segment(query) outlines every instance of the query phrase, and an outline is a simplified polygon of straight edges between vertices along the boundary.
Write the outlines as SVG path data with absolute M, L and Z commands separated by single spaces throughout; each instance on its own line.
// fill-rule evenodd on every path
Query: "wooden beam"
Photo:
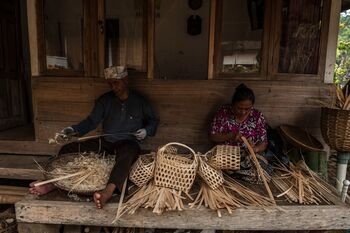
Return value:
M 0 194 L 0 204 L 13 204 L 23 199 L 24 197 L 24 195 L 20 195 Z
M 210 13 L 209 32 L 209 44 L 208 63 L 208 79 L 214 79 L 214 65 L 215 43 L 215 36 L 216 28 L 215 30 L 216 22 L 216 9 L 217 5 L 216 4 L 216 0 L 211 0 L 210 3 Z
M 152 80 L 154 77 L 154 68 L 155 48 L 155 0 L 148 0 L 148 9 L 147 13 L 148 17 L 147 20 L 148 26 L 148 30 L 147 37 L 148 35 L 147 43 L 148 41 L 147 52 L 148 56 L 147 57 L 147 76 L 148 80 Z
M 325 77 L 326 64 L 328 48 L 328 39 L 330 36 L 331 17 L 331 13 L 335 14 L 336 13 L 332 11 L 338 10 L 338 16 L 333 15 L 332 17 L 335 17 L 335 20 L 339 17 L 340 13 L 340 9 L 334 9 L 334 5 L 332 10 L 332 7 L 333 0 L 324 0 L 323 2 L 321 19 L 320 40 L 319 51 L 319 55 L 318 70 L 319 80 L 323 82 Z M 339 30 L 339 20 L 337 25 L 332 25 L 333 27 L 337 27 Z M 338 33 L 334 34 L 337 38 L 338 34 Z M 336 50 L 336 46 L 335 48 L 334 53 Z M 331 30 L 335 30 L 337 29 L 333 29 Z M 334 61 L 335 63 L 335 58 Z
M 222 218 L 218 217 L 216 212 L 206 208 L 194 209 L 187 209 L 183 211 L 172 211 L 166 212 L 161 215 L 157 215 L 148 209 L 140 209 L 133 215 L 123 215 L 120 220 L 112 224 L 117 211 L 117 203 L 109 203 L 102 209 L 96 209 L 95 204 L 90 202 L 44 201 L 46 200 L 23 200 L 16 203 L 16 217 L 18 222 L 23 223 L 64 224 L 77 225 L 94 225 L 103 226 L 126 227 L 156 228 L 197 229 L 236 230 L 314 230 L 337 229 L 350 229 L 350 211 L 349 206 L 341 205 L 299 206 L 294 205 L 290 206 L 281 206 L 283 211 L 277 209 L 273 207 L 266 207 L 265 209 L 254 207 L 239 208 L 231 215 L 226 211 L 222 211 Z
M 10 154 L 27 154 L 34 155 L 56 155 L 59 148 L 59 147 L 51 145 L 49 145 L 47 139 L 46 140 L 41 142 L 31 141 L 20 141 L 4 140 L 0 140 L 0 153 L 3 154 L 7 153 Z
M 332 0 L 330 9 L 324 9 L 326 10 L 330 10 L 329 27 L 328 38 L 327 42 L 326 55 L 325 68 L 324 83 L 333 83 L 334 67 L 336 59 L 336 53 L 338 36 L 339 26 L 339 22 L 341 6 L 342 1 L 340 0 Z
M 60 225 L 54 225 L 36 224 L 32 224 L 18 223 L 18 227 L 17 229 L 19 233 L 38 233 L 42 232 L 49 233 L 59 233 L 60 231 Z
M 103 72 L 105 67 L 105 1 L 103 0 L 98 0 L 97 3 L 97 8 L 98 12 L 97 16 L 98 20 L 98 65 L 99 69 L 98 73 L 100 77 L 103 77 L 104 76 Z
M 14 179 L 37 180 L 37 179 L 41 180 L 44 178 L 42 172 L 38 168 L 37 164 L 34 161 L 34 159 L 43 166 L 45 165 L 49 158 L 48 156 L 40 156 L 18 155 L 0 155 L 0 178 Z

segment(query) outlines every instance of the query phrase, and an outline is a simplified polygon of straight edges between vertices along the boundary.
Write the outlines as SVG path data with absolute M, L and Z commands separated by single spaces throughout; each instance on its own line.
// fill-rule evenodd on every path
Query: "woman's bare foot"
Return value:
M 40 196 L 48 193 L 52 191 L 57 188 L 51 183 L 46 184 L 39 186 L 34 186 L 35 182 L 36 183 L 40 181 L 36 181 L 29 184 L 30 188 L 29 189 L 29 193 Z
M 94 201 L 98 209 L 102 209 L 106 202 L 111 199 L 111 198 L 116 187 L 116 185 L 111 183 L 107 185 L 107 186 L 103 191 L 94 193 L 93 198 L 94 196 Z

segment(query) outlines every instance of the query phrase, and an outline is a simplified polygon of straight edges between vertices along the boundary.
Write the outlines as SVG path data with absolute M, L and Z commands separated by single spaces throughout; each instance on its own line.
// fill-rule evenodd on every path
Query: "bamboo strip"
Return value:
M 249 151 L 253 158 L 253 160 L 257 169 L 257 170 L 263 181 L 265 187 L 271 200 L 275 205 L 276 203 L 270 188 L 266 180 L 265 174 L 264 173 L 257 159 L 254 151 L 247 139 L 243 136 L 241 138 L 246 145 Z
M 122 189 L 122 191 L 121 196 L 119 201 L 118 206 L 116 217 L 113 222 L 114 223 L 119 220 L 120 216 L 121 217 L 122 205 L 124 198 L 125 193 L 127 184 L 127 178 L 124 182 Z
M 80 172 L 75 173 L 60 177 L 55 178 L 48 180 L 40 182 L 34 184 L 35 187 L 50 183 L 61 180 L 69 178 L 80 175 L 84 173 L 84 171 L 80 171 Z

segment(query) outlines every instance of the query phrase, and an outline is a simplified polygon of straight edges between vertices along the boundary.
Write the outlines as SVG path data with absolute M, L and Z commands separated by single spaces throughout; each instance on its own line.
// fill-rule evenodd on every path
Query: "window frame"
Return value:
M 37 30 L 38 40 L 38 54 L 39 74 L 45 76 L 75 76 L 79 77 L 84 76 L 86 72 L 85 72 L 88 65 L 86 64 L 88 56 L 86 46 L 90 44 L 88 39 L 86 36 L 88 27 L 87 22 L 90 22 L 89 17 L 87 17 L 86 10 L 91 8 L 88 6 L 90 2 L 91 4 L 91 0 L 83 0 L 83 32 L 82 30 L 83 36 L 82 44 L 83 66 L 83 71 L 76 71 L 68 69 L 66 70 L 47 70 L 46 55 L 45 23 L 44 16 L 44 0 L 37 0 L 36 3 Z
M 246 80 L 263 80 L 268 79 L 268 63 L 269 41 L 269 37 L 271 29 L 271 0 L 265 0 L 264 13 L 264 22 L 263 31 L 261 39 L 261 65 L 260 72 L 256 73 L 228 73 L 220 72 L 219 65 L 220 55 L 221 49 L 220 45 L 221 41 L 222 23 L 223 4 L 223 0 L 211 0 L 210 32 L 209 52 L 208 71 L 208 79 L 231 79 L 235 80 L 244 78 Z
M 281 13 L 282 5 L 280 0 L 265 0 L 264 27 L 262 36 L 261 57 L 261 67 L 259 73 L 224 73 L 219 71 L 220 42 L 222 19 L 223 0 L 210 0 L 209 30 L 208 61 L 207 80 L 217 79 L 242 80 L 257 80 L 310 81 L 323 81 L 325 70 L 330 14 L 331 0 L 323 0 L 322 22 L 326 22 L 321 25 L 318 70 L 317 74 L 306 74 L 278 73 L 280 42 L 280 36 Z M 105 33 L 100 33 L 100 27 L 105 27 L 105 0 L 83 0 L 83 47 L 83 71 L 61 70 L 48 70 L 46 67 L 46 54 L 43 0 L 36 0 L 37 15 L 38 55 L 39 75 L 43 76 L 94 77 L 103 77 L 103 71 L 105 64 Z M 154 80 L 155 42 L 155 0 L 145 0 L 144 8 L 143 27 L 143 67 L 144 71 L 129 71 L 130 75 L 150 80 Z
M 323 7 L 321 19 L 322 22 L 326 22 L 321 24 L 320 36 L 319 55 L 317 74 L 308 74 L 286 73 L 282 73 L 278 72 L 279 61 L 280 57 L 280 46 L 281 32 L 282 6 L 282 2 L 279 0 L 273 0 L 274 5 L 276 10 L 273 13 L 273 24 L 270 43 L 271 49 L 270 51 L 272 51 L 270 55 L 271 59 L 268 69 L 273 80 L 304 81 L 323 81 L 325 73 L 326 55 L 327 46 L 328 38 L 329 24 L 330 16 L 331 0 L 323 0 Z
M 154 0 L 143 0 L 147 3 L 144 2 L 143 9 L 144 14 L 143 15 L 143 61 L 142 69 L 145 71 L 129 71 L 129 74 L 137 76 L 144 76 L 150 69 L 148 62 L 149 58 L 150 45 L 149 43 L 150 37 L 149 39 L 150 29 L 150 22 L 151 6 L 152 8 L 151 2 L 155 3 Z M 99 71 L 98 76 L 103 77 L 103 71 L 105 67 L 105 31 L 101 32 L 99 29 L 98 34 L 98 63 Z M 97 15 L 99 27 L 105 28 L 105 0 L 97 0 L 98 4 L 97 5 L 97 11 L 98 11 Z M 154 10 L 154 4 L 153 7 Z

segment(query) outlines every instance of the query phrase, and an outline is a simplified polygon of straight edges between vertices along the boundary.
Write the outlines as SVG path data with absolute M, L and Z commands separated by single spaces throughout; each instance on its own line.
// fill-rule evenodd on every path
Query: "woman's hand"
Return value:
M 253 146 L 253 149 L 255 153 L 260 153 L 266 150 L 267 146 L 267 144 L 265 143 L 260 143 L 260 144 Z
M 212 134 L 210 136 L 210 140 L 214 142 L 219 143 L 232 140 L 236 142 L 240 142 L 242 141 L 241 139 L 242 135 L 238 132 L 232 132 L 228 133 L 224 133 Z
M 228 133 L 229 140 L 232 140 L 236 142 L 242 142 L 241 136 L 242 138 L 242 136 L 240 132 L 232 132 Z

